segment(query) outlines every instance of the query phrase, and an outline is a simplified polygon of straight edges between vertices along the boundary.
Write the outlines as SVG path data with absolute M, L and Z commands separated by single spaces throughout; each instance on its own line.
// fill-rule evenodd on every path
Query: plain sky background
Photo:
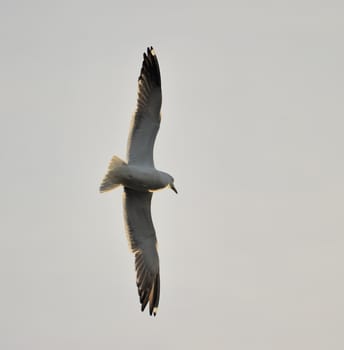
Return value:
M 344 348 L 344 218 L 344 68 L 344 6 L 342 1 L 169 1 L 0 1 L 1 112 L 0 145 L 1 162 L 0 323 L 0 349 L 5 350 L 182 349 L 257 350 L 322 349 L 340 350 Z M 124 230 L 121 190 L 101 195 L 97 189 L 113 154 L 124 158 L 131 114 L 135 108 L 138 76 L 144 49 L 154 45 L 161 67 L 163 95 L 163 118 L 155 149 L 156 166 L 173 174 L 179 194 L 164 190 L 154 195 L 152 213 L 158 236 L 161 265 L 161 301 L 157 318 L 141 312 L 135 283 L 134 258 L 129 251 Z

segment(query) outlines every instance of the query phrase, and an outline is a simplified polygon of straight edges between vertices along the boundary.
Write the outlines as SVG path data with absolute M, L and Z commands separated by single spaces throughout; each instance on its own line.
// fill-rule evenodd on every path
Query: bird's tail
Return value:
M 110 162 L 108 169 L 108 171 L 101 184 L 100 188 L 100 192 L 104 192 L 112 190 L 121 185 L 122 173 L 123 167 L 127 167 L 127 163 L 122 160 L 118 157 L 114 155 Z

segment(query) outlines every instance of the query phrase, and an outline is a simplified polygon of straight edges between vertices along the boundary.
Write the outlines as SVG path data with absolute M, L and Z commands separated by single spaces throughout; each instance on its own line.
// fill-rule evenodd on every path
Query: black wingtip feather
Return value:
M 139 298 L 141 306 L 141 311 L 143 312 L 149 303 L 149 311 L 150 315 L 156 316 L 156 312 L 158 307 L 159 302 L 160 290 L 160 279 L 159 270 L 155 271 L 154 273 L 149 271 L 145 266 L 143 254 L 138 250 L 135 255 L 135 267 L 137 275 L 137 280 L 136 282 L 138 290 Z
M 147 48 L 147 54 L 145 51 L 143 54 L 143 62 L 140 74 L 138 80 L 141 81 L 148 83 L 149 81 L 156 85 L 156 86 L 161 87 L 161 79 L 159 65 L 157 58 L 157 57 L 152 46 Z
M 150 298 L 150 311 L 149 309 L 150 314 L 156 316 L 156 311 L 158 307 L 159 302 L 160 290 L 160 277 L 158 272 L 155 278 L 151 293 Z
M 159 273 L 157 273 L 151 285 L 149 286 L 147 285 L 143 287 L 141 283 L 137 283 L 139 296 L 141 305 L 141 311 L 143 312 L 145 309 L 148 303 L 149 303 L 149 314 L 155 316 L 156 316 L 156 312 L 159 304 L 160 288 L 160 277 Z

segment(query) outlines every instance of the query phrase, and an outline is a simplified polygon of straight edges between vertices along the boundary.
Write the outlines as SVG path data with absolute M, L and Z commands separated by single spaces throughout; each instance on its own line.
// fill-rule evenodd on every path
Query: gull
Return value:
M 100 192 L 105 192 L 120 186 L 124 186 L 123 199 L 124 218 L 129 245 L 135 257 L 136 281 L 142 312 L 149 302 L 149 314 L 156 316 L 159 302 L 160 290 L 159 258 L 157 248 L 157 239 L 151 215 L 151 201 L 153 192 L 167 187 L 177 193 L 172 176 L 165 172 L 157 170 L 154 165 L 153 154 L 154 143 L 160 126 L 161 116 L 160 112 L 162 101 L 160 68 L 153 47 L 149 47 L 143 55 L 143 62 L 138 81 L 138 93 L 136 110 L 132 118 L 127 147 L 127 163 L 116 156 L 111 159 L 107 173 L 100 186 Z

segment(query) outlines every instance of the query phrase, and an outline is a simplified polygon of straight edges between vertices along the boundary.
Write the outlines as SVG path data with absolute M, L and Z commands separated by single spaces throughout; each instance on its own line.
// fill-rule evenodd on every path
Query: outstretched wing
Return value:
M 151 216 L 151 204 L 152 192 L 141 192 L 125 188 L 124 191 L 124 214 L 129 243 L 132 250 L 135 255 L 135 264 L 137 276 L 137 284 L 141 307 L 142 312 L 149 301 L 149 312 L 155 316 L 158 308 L 160 291 L 159 260 L 157 249 L 157 240 Z
M 158 61 L 155 52 L 151 46 L 143 56 L 144 58 L 138 82 L 138 95 L 136 112 L 133 116 L 131 128 L 128 141 L 128 164 L 134 164 L 145 165 L 154 167 L 153 154 L 154 143 L 160 126 L 160 112 L 162 100 L 161 87 L 161 79 Z

